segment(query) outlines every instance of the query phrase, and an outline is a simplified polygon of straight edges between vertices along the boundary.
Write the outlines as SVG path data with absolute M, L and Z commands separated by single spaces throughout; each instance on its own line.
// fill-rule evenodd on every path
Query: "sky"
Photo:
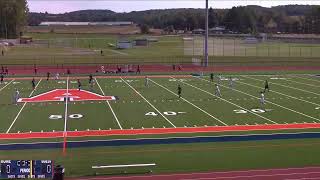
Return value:
M 182 8 L 205 8 L 205 1 L 203 0 L 142 0 L 27 0 L 28 2 L 30 12 L 38 12 L 61 13 L 89 9 L 108 9 L 117 12 L 125 12 L 145 10 L 152 9 L 159 9 Z M 275 6 L 279 5 L 296 4 L 301 4 L 320 5 L 320 0 L 256 0 L 209 0 L 209 6 L 215 8 L 230 8 L 234 6 L 247 5 L 257 5 L 267 7 Z

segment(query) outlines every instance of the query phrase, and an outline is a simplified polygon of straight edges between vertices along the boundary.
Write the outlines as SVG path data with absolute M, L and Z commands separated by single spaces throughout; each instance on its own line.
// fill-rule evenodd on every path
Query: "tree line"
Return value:
M 269 33 L 281 32 L 286 33 L 319 33 L 320 17 L 320 6 L 302 5 L 287 5 L 285 6 L 279 6 L 268 8 L 257 6 L 244 6 L 234 7 L 230 9 L 209 9 L 209 27 L 224 26 L 231 31 L 242 33 L 256 33 L 260 32 Z M 135 23 L 153 28 L 159 28 L 167 31 L 180 30 L 185 30 L 204 29 L 205 25 L 205 16 L 204 9 L 190 9 L 173 9 L 157 10 L 135 11 L 127 13 L 118 13 L 108 10 L 90 10 L 78 11 L 61 14 L 35 13 L 29 13 L 28 25 L 37 25 L 44 21 L 131 21 Z
M 27 23 L 27 18 L 28 12 L 27 1 L 25 0 L 0 0 L 0 38 L 14 38 L 18 36 L 23 30 L 23 28 Z

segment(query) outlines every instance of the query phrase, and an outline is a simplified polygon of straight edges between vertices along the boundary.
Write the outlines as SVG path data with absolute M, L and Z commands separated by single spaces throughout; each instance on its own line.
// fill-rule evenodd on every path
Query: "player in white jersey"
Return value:
M 234 83 L 232 77 L 229 77 L 229 86 L 232 90 L 234 86 Z
M 101 69 L 101 71 L 104 75 L 106 73 L 105 68 L 102 64 Z
M 221 98 L 222 97 L 218 84 L 215 84 L 215 96 L 217 96 Z
M 149 80 L 147 76 L 145 78 L 145 87 L 149 87 Z
M 18 99 L 20 98 L 20 93 L 17 88 L 14 94 L 14 102 L 17 106 Z
M 56 73 L 55 78 L 57 80 L 58 80 L 60 75 L 58 74 L 60 73 Z
M 262 109 L 264 109 L 265 103 L 265 97 L 263 92 L 261 90 L 260 95 L 260 104 Z

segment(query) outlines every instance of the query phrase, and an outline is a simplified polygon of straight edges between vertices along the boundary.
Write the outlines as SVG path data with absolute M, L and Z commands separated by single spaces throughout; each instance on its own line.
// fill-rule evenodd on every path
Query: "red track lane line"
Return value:
M 219 126 L 197 127 L 189 127 L 185 128 L 181 127 L 179 128 L 160 128 L 138 129 L 127 129 L 119 130 L 121 129 L 113 130 L 101 130 L 79 131 L 68 131 L 68 137 L 79 137 L 100 136 L 123 135 L 144 135 L 148 134 L 152 135 L 159 134 L 168 134 L 183 133 L 218 132 L 224 132 L 245 131 L 268 130 L 276 130 L 299 129 L 307 129 L 320 128 L 320 123 L 306 123 L 304 124 L 282 124 L 260 125 L 253 125 L 231 126 Z M 9 139 L 22 139 L 43 138 L 56 138 L 63 137 L 63 132 L 33 132 L 31 133 L 0 133 L 0 140 Z
M 146 175 L 124 176 L 112 176 L 85 178 L 70 178 L 70 180 L 82 180 L 86 179 L 93 180 L 107 180 L 111 179 L 130 180 L 138 179 L 141 180 L 150 180 L 148 179 L 156 180 L 160 179 L 173 180 L 183 180 L 181 179 L 188 180 L 198 179 L 196 180 L 203 179 L 201 180 L 210 179 L 260 179 L 258 180 L 266 179 L 270 180 L 277 179 L 292 178 L 293 177 L 297 178 L 320 176 L 320 167 L 307 167 L 305 168 L 297 168 L 277 169 L 273 169 L 251 170 L 236 171 L 216 172 L 192 173 L 167 174 L 151 175 Z

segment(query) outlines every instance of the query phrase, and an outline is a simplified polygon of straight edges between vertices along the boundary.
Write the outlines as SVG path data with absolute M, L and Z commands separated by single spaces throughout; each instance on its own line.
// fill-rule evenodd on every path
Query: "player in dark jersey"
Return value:
M 181 97 L 182 89 L 180 85 L 178 85 L 178 93 L 180 99 Z
M 269 93 L 269 87 L 268 80 L 265 80 L 265 84 L 264 93 L 265 93 L 267 89 Z
M 2 84 L 4 80 L 4 75 L 2 73 L 0 76 L 0 84 Z
M 50 72 L 47 72 L 47 82 L 49 80 L 50 76 Z
M 92 82 L 93 80 L 93 75 L 91 73 L 89 76 L 89 84 L 94 83 Z
M 80 92 L 82 84 L 81 83 L 79 79 L 77 80 L 78 84 L 78 89 Z
M 212 72 L 210 75 L 211 82 L 215 81 L 214 80 L 214 74 Z
M 35 89 L 36 85 L 35 83 L 35 79 L 33 77 L 32 81 L 32 85 L 33 91 Z

